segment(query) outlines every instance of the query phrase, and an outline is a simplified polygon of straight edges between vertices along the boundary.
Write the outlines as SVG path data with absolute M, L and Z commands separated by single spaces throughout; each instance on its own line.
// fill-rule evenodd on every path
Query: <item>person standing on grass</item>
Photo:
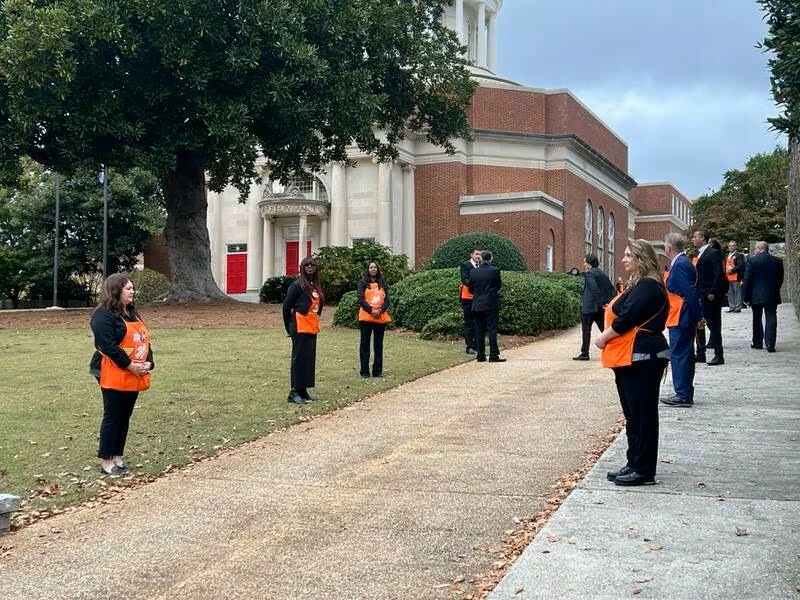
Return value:
M 94 337 L 95 350 L 90 363 L 90 373 L 96 377 L 100 386 L 104 409 L 100 432 L 98 456 L 102 473 L 112 475 L 119 475 L 129 471 L 129 465 L 123 461 L 124 451 L 130 420 L 139 392 L 150 388 L 150 372 L 154 367 L 149 331 L 142 321 L 134 305 L 135 290 L 132 282 L 127 274 L 119 273 L 108 276 L 102 284 L 100 302 L 92 315 L 90 324 Z
M 306 257 L 301 262 L 298 277 L 289 287 L 282 308 L 285 329 L 292 341 L 290 376 L 291 388 L 286 402 L 302 405 L 317 399 L 307 391 L 315 386 L 316 343 L 317 335 L 320 330 L 320 316 L 323 308 L 324 298 L 321 288 L 316 260 L 311 257 Z
M 379 265 L 373 261 L 368 264 L 362 279 L 358 282 L 357 293 L 359 304 L 358 316 L 360 332 L 360 345 L 359 349 L 360 365 L 360 376 L 366 378 L 370 376 L 369 360 L 370 356 L 370 338 L 374 337 L 374 356 L 372 370 L 372 377 L 381 377 L 383 369 L 383 342 L 386 325 L 392 320 L 387 310 L 389 302 L 388 287 L 382 278 Z

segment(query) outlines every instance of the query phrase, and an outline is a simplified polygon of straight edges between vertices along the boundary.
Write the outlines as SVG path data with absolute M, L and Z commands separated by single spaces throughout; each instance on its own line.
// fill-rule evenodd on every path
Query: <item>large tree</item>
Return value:
M 452 151 L 451 138 L 469 135 L 466 111 L 474 90 L 456 36 L 440 22 L 445 0 L 4 0 L 0 24 L 0 163 L 11 165 L 23 153 L 52 168 L 69 171 L 79 164 L 142 165 L 162 178 L 168 217 L 165 230 L 172 272 L 171 296 L 180 301 L 201 300 L 222 296 L 211 275 L 209 242 L 206 224 L 206 185 L 215 192 L 232 183 L 244 196 L 255 177 L 254 162 L 260 150 L 266 157 L 271 177 L 286 179 L 291 173 L 346 159 L 346 147 L 352 144 L 385 160 L 396 155 L 396 145 L 408 132 L 423 132 L 429 141 Z
M 733 169 L 725 173 L 723 183 L 719 190 L 699 197 L 693 205 L 694 226 L 708 230 L 724 244 L 729 240 L 737 240 L 741 248 L 750 240 L 763 240 L 769 242 L 776 242 L 785 240 L 785 218 L 787 194 L 786 188 L 789 157 L 786 148 L 778 147 L 771 153 L 756 154 L 748 159 L 743 170 Z
M 788 135 L 790 162 L 786 220 L 787 266 L 789 291 L 794 304 L 796 314 L 800 319 L 800 3 L 796 0 L 758 0 L 764 9 L 769 34 L 759 46 L 772 54 L 769 60 L 773 96 L 781 111 L 779 116 L 769 120 L 774 128 Z

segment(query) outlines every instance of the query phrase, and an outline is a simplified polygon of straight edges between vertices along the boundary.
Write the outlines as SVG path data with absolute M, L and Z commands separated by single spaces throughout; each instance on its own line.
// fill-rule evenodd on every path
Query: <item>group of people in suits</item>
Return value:
M 460 297 L 464 319 L 464 335 L 467 354 L 475 354 L 477 362 L 487 362 L 486 337 L 488 336 L 489 347 L 488 362 L 505 362 L 506 358 L 501 358 L 497 338 L 497 323 L 500 304 L 499 291 L 502 286 L 500 269 L 491 264 L 494 255 L 489 251 L 475 248 L 470 253 L 470 257 L 460 265 Z

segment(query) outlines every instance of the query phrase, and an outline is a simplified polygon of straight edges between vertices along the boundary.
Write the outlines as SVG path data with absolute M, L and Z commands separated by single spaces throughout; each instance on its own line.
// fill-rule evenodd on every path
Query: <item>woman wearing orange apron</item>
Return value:
M 123 459 L 124 450 L 132 412 L 140 391 L 148 390 L 150 383 L 150 372 L 154 367 L 149 332 L 135 308 L 133 302 L 135 293 L 133 283 L 125 273 L 112 274 L 103 282 L 100 301 L 91 318 L 91 326 L 96 350 L 91 360 L 90 371 L 98 380 L 103 398 L 104 412 L 100 428 L 100 438 L 98 456 L 101 460 L 101 471 L 105 474 L 119 475 L 129 470 Z
M 391 322 L 391 318 L 387 310 L 389 302 L 388 289 L 381 275 L 379 265 L 374 261 L 369 263 L 363 277 L 358 284 L 357 292 L 359 303 L 358 317 L 360 330 L 360 345 L 359 352 L 361 377 L 366 378 L 370 376 L 369 362 L 370 352 L 370 338 L 374 336 L 374 358 L 372 368 L 372 377 L 381 377 L 383 368 L 383 342 L 386 325 Z
M 292 340 L 291 368 L 290 373 L 291 389 L 287 399 L 288 403 L 303 404 L 317 399 L 307 391 L 315 386 L 316 340 L 320 327 L 319 317 L 322 311 L 324 298 L 320 284 L 316 260 L 307 256 L 301 262 L 298 277 L 289 287 L 283 305 L 283 318 L 286 331 Z
M 629 486 L 654 484 L 658 454 L 658 406 L 660 383 L 669 359 L 668 345 L 663 333 L 669 310 L 669 305 L 658 259 L 653 247 L 644 240 L 634 240 L 626 247 L 622 261 L 626 272 L 632 275 L 632 285 L 624 292 L 613 299 L 606 307 L 604 330 L 595 343 L 603 350 L 601 358 L 603 366 L 613 369 L 617 388 L 626 422 L 626 432 L 628 441 L 627 462 L 622 468 L 608 473 L 607 477 L 616 484 Z

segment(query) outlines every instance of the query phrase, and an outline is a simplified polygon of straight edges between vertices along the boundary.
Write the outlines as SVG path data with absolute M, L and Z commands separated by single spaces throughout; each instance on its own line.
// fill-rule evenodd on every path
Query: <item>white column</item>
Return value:
M 479 0 L 478 5 L 477 28 L 478 42 L 476 62 L 477 66 L 486 68 L 487 64 L 487 43 L 486 20 L 486 5 L 484 0 Z
M 348 226 L 346 175 L 344 163 L 332 163 L 331 181 L 330 232 L 330 243 L 334 246 L 348 246 L 348 241 L 347 236 Z
M 258 293 L 263 283 L 261 279 L 262 273 L 263 241 L 263 225 L 259 204 L 261 192 L 261 187 L 252 183 L 247 201 L 248 211 L 247 284 L 246 289 L 248 293 Z
M 403 169 L 403 251 L 409 258 L 409 266 L 413 267 L 415 264 L 415 200 L 414 177 L 415 166 L 411 165 L 406 165 Z
M 459 42 L 463 45 L 465 44 L 464 19 L 463 0 L 455 0 L 455 31 L 458 37 Z
M 263 218 L 263 255 L 262 278 L 264 280 L 275 276 L 274 263 L 274 224 L 270 218 Z
M 377 223 L 377 242 L 390 248 L 392 244 L 391 233 L 391 214 L 392 210 L 391 201 L 391 179 L 392 161 L 378 163 L 378 200 Z
M 213 208 L 212 230 L 210 240 L 212 259 L 212 274 L 219 287 L 224 291 L 224 285 L 220 285 L 220 282 L 224 283 L 224 277 L 226 261 L 226 248 L 224 242 L 223 219 L 223 202 L 222 193 L 208 192 L 209 203 Z
M 496 13 L 490 13 L 488 18 L 487 33 L 487 62 L 488 70 L 493 73 L 496 72 Z
M 327 216 L 320 216 L 320 247 L 325 247 L 329 245 L 329 227 L 330 223 Z
M 299 216 L 298 243 L 298 265 L 306 256 L 306 238 L 305 238 L 307 226 L 307 217 L 304 213 Z

